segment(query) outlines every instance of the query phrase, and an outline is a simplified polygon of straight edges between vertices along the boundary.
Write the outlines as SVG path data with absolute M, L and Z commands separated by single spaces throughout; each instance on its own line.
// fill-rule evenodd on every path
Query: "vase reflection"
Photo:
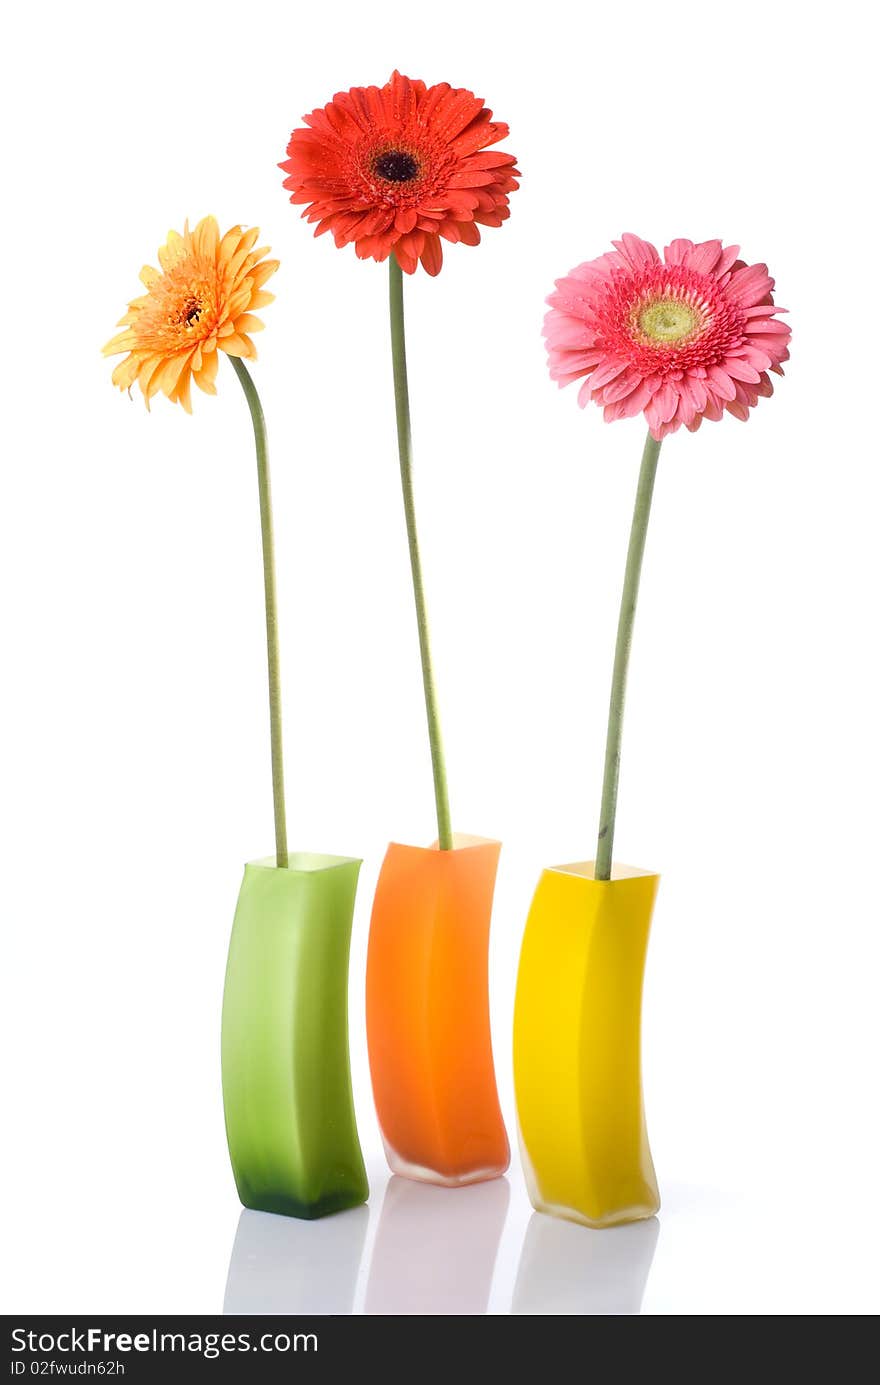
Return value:
M 657 1218 L 601 1230 L 591 1230 L 575 1223 L 533 1212 L 527 1228 L 515 1284 L 511 1313 L 517 1315 L 639 1315 L 660 1229 Z
M 482 1315 L 487 1312 L 494 1268 L 509 1203 L 509 1185 L 504 1178 L 454 1189 L 420 1183 L 393 1175 L 387 1185 L 372 1254 L 364 1310 L 367 1315 Z
M 353 1310 L 356 1285 L 369 1217 L 367 1206 L 360 1206 L 321 1220 L 307 1221 L 245 1209 L 241 1212 L 229 1267 L 223 1309 L 224 1315 L 350 1315 Z

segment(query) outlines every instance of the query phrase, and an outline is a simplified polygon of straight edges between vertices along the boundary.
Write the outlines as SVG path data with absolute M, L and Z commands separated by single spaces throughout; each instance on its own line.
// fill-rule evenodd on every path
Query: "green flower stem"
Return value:
M 266 425 L 261 403 L 251 376 L 242 359 L 230 355 L 229 360 L 241 383 L 250 412 L 254 432 L 257 466 L 262 544 L 268 667 L 272 780 L 277 866 L 285 869 L 288 864 L 284 783 L 277 605 L 273 525 Z
M 412 480 L 412 445 L 406 355 L 402 271 L 393 252 L 389 258 L 390 276 L 390 319 L 396 416 L 400 470 L 417 621 L 422 672 L 432 764 L 439 844 L 440 850 L 452 850 L 453 844 L 446 772 L 429 638 L 422 571 L 418 543 Z
M 632 522 L 618 625 L 610 700 L 599 830 L 594 874 L 595 880 L 610 880 L 611 872 L 617 801 L 623 716 L 628 668 L 639 585 L 654 486 L 661 444 L 648 433 L 644 447 Z

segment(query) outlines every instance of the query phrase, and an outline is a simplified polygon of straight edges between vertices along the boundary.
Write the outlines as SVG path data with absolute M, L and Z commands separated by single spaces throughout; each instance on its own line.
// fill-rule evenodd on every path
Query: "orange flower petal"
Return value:
M 119 334 L 106 344 L 102 349 L 102 354 L 108 356 L 131 350 L 136 344 L 136 340 L 133 332 L 130 329 Z
M 196 384 L 205 394 L 216 394 L 216 387 L 214 383 L 218 372 L 219 358 L 217 351 L 213 351 L 208 355 L 203 354 L 201 369 L 193 375 Z
M 276 260 L 269 260 L 254 266 L 249 272 L 248 277 L 253 286 L 258 289 L 276 272 L 280 265 L 280 261 Z
M 168 234 L 166 245 L 159 248 L 158 255 L 161 267 L 166 272 L 177 264 L 185 253 L 185 240 L 177 232 L 172 230 Z
M 200 220 L 191 236 L 197 252 L 211 259 L 215 259 L 220 240 L 219 226 L 216 220 L 212 215 Z
M 245 333 L 264 330 L 264 323 L 258 318 L 251 313 L 245 312 L 238 316 L 235 321 L 235 328 L 238 333 L 246 332 Z
M 230 297 L 228 301 L 226 310 L 230 318 L 234 319 L 249 306 L 251 295 L 251 290 L 246 284 L 245 287 L 234 292 Z
M 256 358 L 256 349 L 248 337 L 233 334 L 218 341 L 218 345 L 227 355 L 251 359 Z
M 113 384 L 124 390 L 128 389 L 137 380 L 139 367 L 136 358 L 130 354 L 126 359 L 118 363 L 114 368 L 111 379 Z
M 153 377 L 153 382 L 156 388 L 166 394 L 169 398 L 173 397 L 182 374 L 189 366 L 190 355 L 181 353 L 181 355 L 164 360 Z

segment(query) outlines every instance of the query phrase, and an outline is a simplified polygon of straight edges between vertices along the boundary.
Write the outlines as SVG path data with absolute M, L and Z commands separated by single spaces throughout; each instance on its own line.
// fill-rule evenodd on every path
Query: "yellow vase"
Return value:
M 599 1228 L 650 1217 L 659 1209 L 659 1194 L 647 1136 L 642 1091 L 640 1045 L 642 984 L 651 917 L 659 876 L 626 866 L 614 866 L 611 881 L 595 881 L 592 862 L 549 868 L 542 873 L 529 913 L 520 956 L 514 1022 L 514 1074 L 521 1149 L 531 1201 L 537 1210 Z

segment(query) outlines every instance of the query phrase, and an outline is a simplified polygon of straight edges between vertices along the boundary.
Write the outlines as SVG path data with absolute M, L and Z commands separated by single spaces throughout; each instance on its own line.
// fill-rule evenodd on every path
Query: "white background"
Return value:
M 282 261 L 255 371 L 270 425 L 278 539 L 291 846 L 364 857 L 352 953 L 351 1027 L 358 1114 L 375 1189 L 353 1303 L 364 1309 L 385 1179 L 365 1059 L 362 983 L 371 892 L 387 840 L 431 841 L 432 797 L 396 461 L 386 314 L 387 270 L 312 237 L 287 201 L 276 164 L 300 115 L 350 85 L 385 81 L 393 68 L 475 89 L 509 125 L 524 177 L 508 222 L 474 249 L 449 246 L 442 276 L 407 281 L 418 500 L 456 827 L 504 840 L 492 941 L 493 1020 L 502 1102 L 513 1130 L 509 1039 L 517 946 L 541 865 L 592 856 L 616 608 L 643 430 L 640 421 L 609 427 L 548 382 L 540 337 L 543 302 L 555 279 L 629 229 L 651 239 L 723 237 L 770 266 L 795 334 L 787 377 L 744 426 L 732 419 L 669 439 L 662 454 L 632 662 L 617 837 L 619 859 L 662 871 L 646 988 L 645 1075 L 650 1133 L 665 1203 L 643 1308 L 650 1313 L 865 1313 L 877 1309 L 877 519 L 880 502 L 875 431 L 878 311 L 874 195 L 874 44 L 867 7 L 767 4 L 492 7 L 239 6 L 221 0 L 209 7 L 32 4 L 8 19 L 4 87 L 2 602 L 2 835 L 5 1311 L 221 1311 L 239 1213 L 222 1136 L 218 1028 L 226 945 L 243 861 L 272 850 L 257 491 L 248 416 L 231 369 L 221 370 L 218 399 L 196 395 L 194 418 L 158 400 L 151 413 L 113 390 L 100 351 L 168 229 L 205 214 L 258 224 Z M 515 1166 L 488 1311 L 508 1313 L 530 1210 Z M 609 1254 L 584 1232 L 558 1276 L 585 1310 L 602 1284 L 578 1258 Z M 331 1222 L 285 1232 L 291 1248 L 332 1244 Z M 451 1287 L 438 1268 L 435 1312 Z M 464 1214 L 460 1260 L 472 1255 Z M 426 1267 L 415 1232 L 410 1263 Z

